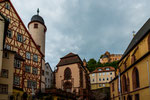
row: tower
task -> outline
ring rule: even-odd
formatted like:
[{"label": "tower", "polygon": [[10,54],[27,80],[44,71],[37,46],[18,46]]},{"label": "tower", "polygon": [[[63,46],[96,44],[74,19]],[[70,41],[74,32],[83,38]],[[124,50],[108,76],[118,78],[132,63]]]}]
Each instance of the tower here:
[{"label": "tower", "polygon": [[37,15],[34,15],[31,19],[31,20],[28,25],[29,31],[32,37],[40,49],[43,54],[45,55],[45,37],[47,28],[46,28],[44,20],[39,14],[39,8],[37,11]]},{"label": "tower", "polygon": [[[29,31],[33,39],[38,46],[38,47],[44,56],[45,56],[45,37],[47,28],[46,28],[44,20],[39,14],[39,9],[37,9],[37,15],[34,15],[31,19],[31,20],[28,25]],[[45,60],[43,57],[42,61],[42,65],[41,76],[41,91],[44,92],[45,90],[45,78],[44,74],[45,68]]]}]

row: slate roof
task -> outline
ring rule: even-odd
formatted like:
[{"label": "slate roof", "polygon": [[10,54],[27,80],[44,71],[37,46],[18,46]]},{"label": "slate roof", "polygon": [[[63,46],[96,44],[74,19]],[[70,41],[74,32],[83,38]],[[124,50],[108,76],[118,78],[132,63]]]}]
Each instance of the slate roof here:
[{"label": "slate roof", "polygon": [[121,62],[121,60],[122,60],[128,55],[131,50],[133,50],[133,47],[134,49],[136,45],[149,33],[150,29],[150,19],[148,19],[148,20],[141,28],[136,34],[128,46],[123,55],[119,62]]},{"label": "slate roof", "polygon": [[70,64],[79,63],[83,64],[80,58],[77,54],[71,53],[70,53],[65,56],[61,58],[60,59],[59,64],[58,62],[57,67],[60,66],[66,65]]},{"label": "slate roof", "polygon": [[39,22],[44,25],[45,25],[44,19],[40,16],[39,15],[35,15],[31,18],[31,22],[35,22],[33,21]]}]

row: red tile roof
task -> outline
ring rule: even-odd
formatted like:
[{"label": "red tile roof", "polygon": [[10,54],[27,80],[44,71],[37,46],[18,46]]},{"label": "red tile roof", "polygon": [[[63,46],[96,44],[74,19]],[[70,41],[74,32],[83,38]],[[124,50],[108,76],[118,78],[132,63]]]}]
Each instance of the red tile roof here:
[{"label": "red tile roof", "polygon": [[[101,67],[95,68],[97,69],[92,72],[93,73],[104,72],[115,71],[115,68],[111,66],[107,66],[105,67]],[[109,70],[106,70],[106,68],[109,68]],[[101,69],[101,71],[98,70]]]}]

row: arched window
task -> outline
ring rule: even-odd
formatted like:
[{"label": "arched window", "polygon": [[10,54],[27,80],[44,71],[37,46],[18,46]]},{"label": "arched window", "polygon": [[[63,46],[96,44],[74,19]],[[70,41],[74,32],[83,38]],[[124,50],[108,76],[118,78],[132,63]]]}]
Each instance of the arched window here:
[{"label": "arched window", "polygon": [[122,80],[122,90],[123,92],[127,92],[127,84],[126,77],[127,76],[123,75]]},{"label": "arched window", "polygon": [[139,88],[140,84],[139,83],[139,73],[137,68],[135,67],[133,70],[132,75],[133,85],[133,89]]},{"label": "arched window", "polygon": [[67,80],[71,79],[71,69],[67,67],[64,72],[64,79]]}]

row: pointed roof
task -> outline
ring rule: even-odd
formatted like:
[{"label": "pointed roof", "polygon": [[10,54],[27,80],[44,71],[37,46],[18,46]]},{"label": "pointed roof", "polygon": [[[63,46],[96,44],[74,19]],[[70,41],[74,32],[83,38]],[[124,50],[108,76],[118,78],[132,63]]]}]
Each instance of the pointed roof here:
[{"label": "pointed roof", "polygon": [[133,38],[132,40],[125,51],[122,57],[119,62],[125,58],[129,53],[132,49],[133,50],[138,43],[150,32],[150,19],[148,19],[148,20],[141,28],[136,34]]},{"label": "pointed roof", "polygon": [[71,52],[72,53],[70,53],[65,56],[61,58],[60,59],[59,64],[58,62],[57,67],[60,66],[66,65],[70,64],[79,63],[82,65],[83,63],[79,56],[77,55],[79,54],[75,54]]}]

